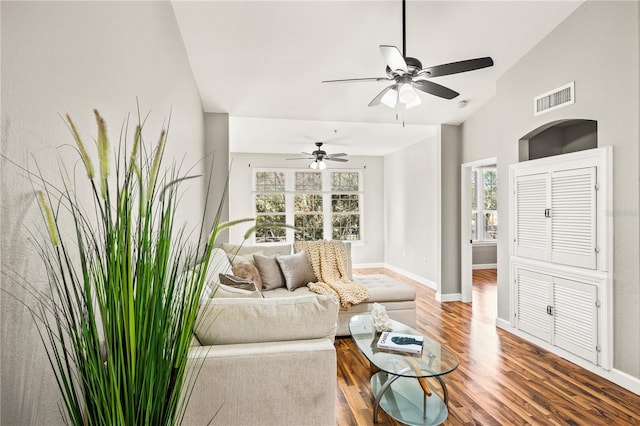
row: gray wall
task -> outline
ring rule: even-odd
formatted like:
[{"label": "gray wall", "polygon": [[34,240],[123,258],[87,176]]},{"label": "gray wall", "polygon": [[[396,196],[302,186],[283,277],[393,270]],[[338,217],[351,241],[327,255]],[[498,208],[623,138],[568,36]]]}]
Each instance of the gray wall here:
[{"label": "gray wall", "polygon": [[[225,185],[229,175],[229,115],[225,113],[204,113],[205,149],[204,167],[205,181],[210,183],[210,187],[204,186],[204,201],[206,203],[204,228],[210,230],[218,213],[222,222],[230,220],[228,194],[225,194]],[[228,242],[228,230],[223,230],[216,241],[216,246],[224,242]]]},{"label": "gray wall", "polygon": [[[365,242],[352,244],[353,264],[376,264],[381,265],[384,261],[384,234],[383,230],[385,225],[384,212],[384,170],[382,157],[354,156],[348,156],[348,163],[330,164],[331,169],[343,168],[364,169],[363,174],[364,178],[363,187],[364,191],[363,202],[364,221],[362,225]],[[255,217],[252,193],[252,168],[290,168],[299,167],[304,168],[309,162],[288,161],[284,159],[296,154],[258,154],[236,153],[230,153],[231,161],[229,199],[230,220]],[[245,232],[251,225],[232,227],[229,232],[229,241],[233,243],[241,243]]]},{"label": "gray wall", "polygon": [[472,250],[472,265],[480,265],[497,264],[497,244],[492,244],[490,245],[473,245]]},{"label": "gray wall", "polygon": [[[120,128],[130,112],[132,123],[137,121],[136,97],[139,98],[141,115],[151,112],[145,126],[149,148],[156,143],[161,129],[172,112],[165,159],[183,161],[185,171],[203,157],[203,115],[199,96],[170,4],[165,2],[13,2],[1,1],[2,154],[23,166],[33,166],[30,155],[38,159],[44,175],[54,180],[58,173],[57,157],[72,170],[78,161],[71,136],[59,114],[71,113],[90,150],[95,155],[95,146],[90,142],[96,135],[92,109],[97,108],[105,117],[113,144],[117,143]],[[1,425],[50,425],[63,424],[59,411],[60,396],[32,319],[27,310],[4,292],[0,292],[1,338]],[[3,159],[1,173],[1,220],[0,231],[2,287],[23,300],[27,297],[16,282],[21,278],[41,291],[47,287],[42,262],[35,251],[30,232],[37,234],[41,220],[29,180]],[[185,186],[181,219],[187,219],[187,229],[197,229],[201,221],[202,183],[194,180]],[[81,182],[86,175],[79,167],[77,176]],[[194,174],[202,173],[201,164],[193,169]],[[88,198],[88,193],[79,191],[80,198]]]},{"label": "gray wall", "polygon": [[[495,98],[463,124],[463,162],[496,156],[499,176],[508,176],[508,165],[518,161],[518,140],[530,132],[551,121],[576,118],[598,120],[598,146],[613,146],[614,198],[614,327],[614,367],[636,378],[640,377],[640,270],[638,259],[640,254],[640,157],[639,144],[640,134],[639,31],[640,11],[638,2],[586,2],[500,78]],[[576,103],[572,105],[534,117],[531,106],[533,97],[574,80],[576,87]],[[509,292],[508,273],[509,257],[507,228],[502,227],[498,250],[498,286],[498,317],[509,321]],[[500,185],[498,197],[500,218],[509,218],[508,185]]]},{"label": "gray wall", "polygon": [[384,161],[385,239],[385,263],[436,283],[440,282],[440,207],[439,203],[441,186],[440,163],[440,132],[435,136],[401,150],[385,156]]},{"label": "gray wall", "polygon": [[461,179],[460,166],[462,162],[461,135],[460,127],[451,125],[441,125],[441,199],[440,203],[441,213],[441,248],[441,296],[450,295],[454,298],[461,293],[461,266],[460,262],[461,256],[460,252],[461,230]]}]

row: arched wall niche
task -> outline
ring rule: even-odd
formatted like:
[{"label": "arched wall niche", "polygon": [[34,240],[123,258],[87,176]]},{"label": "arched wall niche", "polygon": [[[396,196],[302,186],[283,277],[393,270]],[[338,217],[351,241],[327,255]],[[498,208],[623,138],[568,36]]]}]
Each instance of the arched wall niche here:
[{"label": "arched wall niche", "polygon": [[553,156],[568,153],[591,149],[598,147],[597,132],[597,121],[584,119],[566,119],[552,122],[545,124],[530,132],[519,140],[519,161],[524,161]]}]

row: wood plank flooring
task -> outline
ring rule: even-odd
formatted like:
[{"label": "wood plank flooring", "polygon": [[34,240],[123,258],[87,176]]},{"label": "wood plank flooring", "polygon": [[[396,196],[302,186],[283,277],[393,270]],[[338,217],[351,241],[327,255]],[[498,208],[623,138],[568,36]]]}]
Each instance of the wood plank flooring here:
[{"label": "wood plank flooring", "polygon": [[[459,356],[460,368],[445,377],[449,393],[449,416],[444,425],[640,425],[640,397],[594,374],[496,327],[496,270],[474,270],[473,304],[457,302],[436,303],[434,291],[402,276],[385,269],[362,269],[353,272],[360,274],[386,274],[415,288],[417,292],[417,330],[446,345]],[[338,366],[338,392],[337,425],[372,425],[373,400],[369,386],[369,363],[355,346],[350,337],[336,339]],[[400,425],[380,409],[377,425]]]}]

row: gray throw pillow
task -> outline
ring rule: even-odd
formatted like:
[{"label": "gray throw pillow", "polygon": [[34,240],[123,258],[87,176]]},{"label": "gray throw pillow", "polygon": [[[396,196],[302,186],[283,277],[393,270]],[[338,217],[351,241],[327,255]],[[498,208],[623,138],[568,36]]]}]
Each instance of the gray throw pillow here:
[{"label": "gray throw pillow", "polygon": [[276,258],[284,277],[286,287],[290,292],[300,287],[306,286],[308,283],[317,281],[317,279],[306,255],[305,250],[292,255],[278,255]]},{"label": "gray throw pillow", "polygon": [[262,290],[267,291],[282,287],[285,287],[285,282],[284,277],[275,256],[268,256],[254,255],[255,266],[259,272],[262,283]]}]

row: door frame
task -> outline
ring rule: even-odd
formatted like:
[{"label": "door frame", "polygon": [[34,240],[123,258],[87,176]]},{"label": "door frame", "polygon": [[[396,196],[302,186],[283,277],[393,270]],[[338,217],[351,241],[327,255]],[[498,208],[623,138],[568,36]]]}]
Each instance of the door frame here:
[{"label": "door frame", "polygon": [[470,197],[471,185],[471,172],[473,168],[485,166],[497,165],[497,157],[492,157],[461,164],[461,213],[460,217],[461,229],[461,238],[460,242],[461,246],[461,298],[462,302],[472,302],[472,245],[470,242],[470,223],[471,201]]}]

